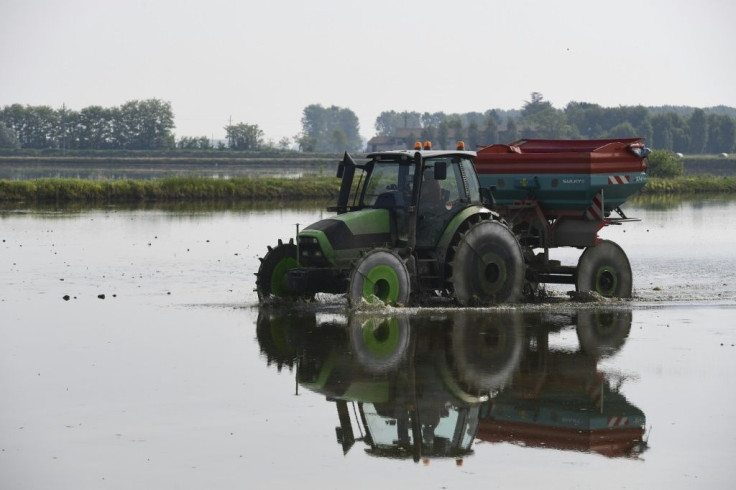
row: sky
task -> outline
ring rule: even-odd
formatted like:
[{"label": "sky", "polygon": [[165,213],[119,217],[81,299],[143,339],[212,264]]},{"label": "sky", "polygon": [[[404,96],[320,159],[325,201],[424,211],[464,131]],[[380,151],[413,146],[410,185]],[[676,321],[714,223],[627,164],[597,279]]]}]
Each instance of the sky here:
[{"label": "sky", "polygon": [[273,142],[300,133],[302,110],[311,103],[349,108],[359,117],[361,136],[373,137],[376,117],[384,110],[457,113],[493,109],[520,109],[535,91],[559,109],[571,101],[593,102],[603,106],[640,105],[736,106],[736,3],[731,0],[567,0],[453,0],[373,0],[369,1],[323,0],[0,0],[0,107],[16,103],[78,110],[93,105],[115,107],[131,100],[155,98],[170,102],[175,116],[175,135],[223,138],[228,123],[257,124]]}]

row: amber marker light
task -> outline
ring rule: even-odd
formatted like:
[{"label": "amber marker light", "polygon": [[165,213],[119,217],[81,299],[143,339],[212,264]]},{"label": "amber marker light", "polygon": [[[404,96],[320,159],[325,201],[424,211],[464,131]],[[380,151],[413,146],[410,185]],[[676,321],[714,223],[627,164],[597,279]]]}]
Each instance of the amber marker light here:
[{"label": "amber marker light", "polygon": [[431,141],[428,140],[424,142],[424,150],[430,150],[432,149],[432,145]]}]

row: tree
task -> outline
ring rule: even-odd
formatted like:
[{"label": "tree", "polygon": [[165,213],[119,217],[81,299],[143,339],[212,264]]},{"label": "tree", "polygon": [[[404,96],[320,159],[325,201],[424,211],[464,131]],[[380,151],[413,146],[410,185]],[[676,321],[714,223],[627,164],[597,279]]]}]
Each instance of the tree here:
[{"label": "tree", "polygon": [[127,102],[113,112],[115,133],[118,140],[117,145],[122,148],[129,149],[162,149],[174,147],[174,137],[172,131],[174,127],[173,113],[170,103],[155,99],[149,99],[141,101],[135,100]]},{"label": "tree", "polygon": [[264,132],[255,124],[238,123],[234,125],[229,125],[225,127],[226,135],[229,143],[229,147],[234,150],[258,150],[262,148],[264,140]]},{"label": "tree", "polygon": [[658,115],[651,118],[653,130],[651,145],[653,147],[664,150],[673,150],[673,143],[672,130],[669,119],[662,115]]},{"label": "tree", "polygon": [[353,151],[361,149],[362,143],[359,133],[359,121],[354,112],[349,109],[333,106],[326,108],[319,104],[313,104],[308,106],[303,110],[301,134],[297,136],[296,140],[303,151],[326,151],[330,152]]},{"label": "tree", "polygon": [[668,150],[653,150],[647,158],[647,174],[652,177],[669,178],[680,176],[684,171],[684,164],[679,160],[675,154]]},{"label": "tree", "polygon": [[449,134],[449,124],[447,120],[442,120],[444,121],[440,122],[437,128],[436,144],[436,149],[444,149],[447,147]]},{"label": "tree", "polygon": [[619,124],[613,127],[606,135],[607,138],[630,138],[638,136],[637,131],[634,127],[630,122],[626,121]]},{"label": "tree", "polygon": [[532,116],[542,111],[552,109],[552,105],[550,102],[543,100],[543,95],[538,92],[531,92],[531,101],[525,101],[524,105],[521,112],[522,113],[522,117],[527,118]]},{"label": "tree", "polygon": [[519,132],[514,118],[509,118],[507,121],[506,130],[501,137],[501,133],[498,135],[505,141],[510,142],[516,141],[519,137]]},{"label": "tree", "polygon": [[90,106],[82,109],[79,113],[78,121],[79,147],[83,149],[106,149],[114,146],[113,137],[114,112],[110,109],[104,108],[100,106]]},{"label": "tree", "polygon": [[499,142],[499,135],[498,128],[499,120],[495,111],[490,111],[486,113],[484,121],[485,126],[480,137],[481,139],[480,144],[488,146]]},{"label": "tree", "polygon": [[177,144],[177,148],[181,149],[202,150],[207,150],[214,149],[209,138],[205,136],[195,137],[187,137],[185,136],[180,138]]},{"label": "tree", "polygon": [[687,124],[690,136],[690,145],[689,152],[696,154],[704,153],[706,147],[708,134],[708,126],[705,112],[701,109],[695,109],[689,118]]},{"label": "tree", "polygon": [[384,111],[376,118],[375,127],[378,135],[385,136],[391,136],[395,134],[398,128],[421,128],[422,126],[420,113],[416,112],[402,111],[404,112],[388,111]]},{"label": "tree", "polygon": [[288,150],[291,144],[291,139],[287,137],[283,137],[279,140],[278,144],[278,148],[282,150]]},{"label": "tree", "polygon": [[530,95],[532,100],[526,102],[521,112],[522,116],[522,122],[529,132],[536,137],[553,139],[558,138],[569,138],[579,134],[568,125],[565,112],[555,109],[550,102],[544,101],[541,93],[534,92]]},{"label": "tree", "polygon": [[710,114],[707,119],[708,129],[707,151],[710,153],[728,153],[734,151],[736,144],[736,127],[735,120],[729,116],[723,115]]},{"label": "tree", "polygon": [[18,140],[16,136],[13,131],[8,128],[4,123],[0,122],[0,148],[16,149],[20,147]]},{"label": "tree", "polygon": [[437,128],[441,122],[445,120],[447,116],[444,112],[438,112],[432,113],[426,112],[421,115],[421,123],[423,128]]},{"label": "tree", "polygon": [[471,120],[468,126],[467,131],[467,135],[466,148],[471,150],[475,149],[478,145],[480,140],[480,133],[478,124],[475,120]]}]

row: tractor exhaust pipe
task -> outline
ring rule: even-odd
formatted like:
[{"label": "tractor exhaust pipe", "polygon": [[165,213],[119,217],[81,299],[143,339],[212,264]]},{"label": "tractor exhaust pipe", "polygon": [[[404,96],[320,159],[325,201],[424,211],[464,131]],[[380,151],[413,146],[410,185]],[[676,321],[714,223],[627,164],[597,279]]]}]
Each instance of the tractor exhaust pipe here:
[{"label": "tractor exhaust pipe", "polygon": [[340,190],[338,195],[337,206],[337,212],[342,213],[347,212],[348,202],[349,199],[355,172],[356,164],[350,155],[345,151],[343,159],[338,165],[337,173],[337,177],[342,179]]}]

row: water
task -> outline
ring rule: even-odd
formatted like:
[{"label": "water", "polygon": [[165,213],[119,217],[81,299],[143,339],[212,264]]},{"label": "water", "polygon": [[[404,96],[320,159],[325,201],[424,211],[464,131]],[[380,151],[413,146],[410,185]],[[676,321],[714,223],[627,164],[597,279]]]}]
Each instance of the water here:
[{"label": "water", "polygon": [[0,162],[0,179],[15,180],[25,180],[45,178],[66,178],[92,180],[123,180],[127,179],[142,180],[157,179],[169,177],[207,177],[224,179],[240,177],[269,177],[294,178],[309,175],[322,175],[326,169],[324,163],[306,162],[293,162],[288,165],[277,162],[230,162],[226,160],[220,162],[211,162],[206,164],[194,163],[150,163],[130,161],[117,161],[108,165],[94,162],[59,163],[61,162],[44,163]]},{"label": "water", "polygon": [[[350,488],[394,487],[457,488],[494,482],[512,488],[731,488],[736,438],[731,413],[736,396],[731,383],[736,370],[736,298],[733,218],[736,203],[700,201],[659,209],[627,207],[628,214],[644,221],[606,229],[603,235],[621,244],[632,262],[635,300],[597,305],[572,304],[559,298],[553,304],[479,310],[409,309],[348,314],[341,298],[326,297],[318,304],[289,309],[258,309],[252,276],[267,245],[294,234],[294,223],[308,224],[328,214],[318,209],[271,211],[149,210],[3,211],[0,218],[0,476],[1,488],[233,488],[252,487]],[[573,264],[579,251],[567,250],[554,257]],[[550,289],[563,299],[565,286]]]}]

